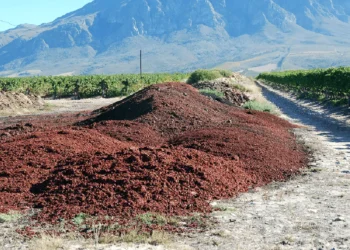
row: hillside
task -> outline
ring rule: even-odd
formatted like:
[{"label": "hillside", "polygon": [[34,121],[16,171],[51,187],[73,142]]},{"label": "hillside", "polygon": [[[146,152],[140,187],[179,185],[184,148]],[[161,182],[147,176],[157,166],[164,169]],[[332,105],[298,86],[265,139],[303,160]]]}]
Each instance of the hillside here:
[{"label": "hillside", "polygon": [[38,26],[28,25],[21,25],[13,29],[0,33],[0,75],[12,76],[23,75],[121,73],[132,73],[138,70],[138,50],[144,50],[145,71],[151,72],[160,71],[187,71],[195,68],[220,66],[232,70],[261,71],[279,68],[286,69],[335,66],[349,64],[350,60],[349,39],[349,25],[350,5],[346,0],[316,0],[312,1],[258,0],[241,1],[237,0],[181,0],[176,2],[168,0],[96,0],[79,9],[65,15],[49,23]]}]

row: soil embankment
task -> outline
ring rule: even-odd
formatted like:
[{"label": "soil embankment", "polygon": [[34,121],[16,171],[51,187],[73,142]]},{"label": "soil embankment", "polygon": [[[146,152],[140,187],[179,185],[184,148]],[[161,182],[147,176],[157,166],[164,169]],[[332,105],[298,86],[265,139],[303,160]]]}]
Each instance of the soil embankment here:
[{"label": "soil embankment", "polygon": [[16,115],[31,112],[35,110],[41,109],[44,105],[44,101],[38,96],[34,95],[25,95],[21,93],[17,93],[7,92],[0,91],[0,115],[7,115],[5,114]]}]

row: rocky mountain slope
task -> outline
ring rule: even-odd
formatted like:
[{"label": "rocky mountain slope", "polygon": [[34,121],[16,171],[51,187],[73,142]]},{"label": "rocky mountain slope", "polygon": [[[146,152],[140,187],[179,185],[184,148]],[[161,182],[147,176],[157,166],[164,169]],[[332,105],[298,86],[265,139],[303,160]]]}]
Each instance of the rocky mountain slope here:
[{"label": "rocky mountain slope", "polygon": [[291,1],[279,0],[141,0],[95,0],[82,8],[67,14],[49,23],[38,26],[28,25],[21,25],[13,29],[0,33],[0,75],[72,74],[112,73],[135,72],[138,68],[138,50],[144,50],[145,70],[151,72],[158,71],[178,71],[189,70],[200,67],[210,67],[219,66],[224,68],[254,72],[271,69],[323,67],[350,64],[349,36],[350,3],[345,0],[295,0]]}]

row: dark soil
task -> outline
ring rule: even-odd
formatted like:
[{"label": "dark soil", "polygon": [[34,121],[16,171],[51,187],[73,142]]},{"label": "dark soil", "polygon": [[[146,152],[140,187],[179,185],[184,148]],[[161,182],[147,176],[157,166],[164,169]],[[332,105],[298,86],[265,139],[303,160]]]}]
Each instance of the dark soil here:
[{"label": "dark soil", "polygon": [[200,94],[195,88],[183,83],[166,83],[149,87],[122,101],[96,111],[88,119],[83,121],[85,114],[58,117],[33,117],[16,126],[9,120],[0,131],[0,211],[4,212],[12,209],[41,208],[40,219],[54,222],[62,218],[69,219],[80,213],[95,215],[107,215],[126,218],[147,212],[156,212],[171,215],[186,215],[196,212],[211,212],[210,200],[232,197],[253,187],[260,186],[275,180],[285,180],[306,165],[306,156],[290,131],[294,126],[285,121],[267,113],[247,111],[222,104]]}]

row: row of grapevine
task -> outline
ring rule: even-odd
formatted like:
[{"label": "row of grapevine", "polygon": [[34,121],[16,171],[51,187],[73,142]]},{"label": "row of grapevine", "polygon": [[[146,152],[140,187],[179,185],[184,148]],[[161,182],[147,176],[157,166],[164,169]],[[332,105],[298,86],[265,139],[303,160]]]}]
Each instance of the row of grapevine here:
[{"label": "row of grapevine", "polygon": [[47,76],[16,78],[0,78],[0,91],[10,91],[24,93],[30,93],[42,96],[65,97],[74,96],[78,96],[82,98],[92,97],[101,95],[107,97],[124,96],[139,90],[143,87],[153,84],[171,81],[180,81],[188,77],[188,74],[182,73],[175,73],[171,74],[165,73],[161,73],[157,74],[144,74],[141,81],[140,76],[136,74],[104,75],[69,76]]},{"label": "row of grapevine", "polygon": [[341,67],[337,68],[304,70],[298,70],[278,72],[263,73],[258,76],[258,79],[264,80],[271,84],[276,84],[288,90],[292,90],[300,94],[306,93],[311,96],[319,97],[320,99],[335,100],[350,100],[350,67]]}]

